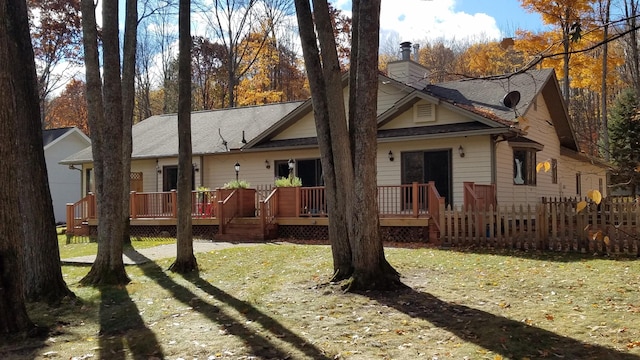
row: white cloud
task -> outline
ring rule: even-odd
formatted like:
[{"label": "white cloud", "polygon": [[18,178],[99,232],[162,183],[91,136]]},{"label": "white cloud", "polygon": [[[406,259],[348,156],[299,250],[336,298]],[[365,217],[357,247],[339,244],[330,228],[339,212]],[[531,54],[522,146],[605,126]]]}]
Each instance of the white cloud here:
[{"label": "white cloud", "polygon": [[403,41],[423,42],[427,40],[439,39],[454,40],[470,40],[499,39],[501,35],[494,18],[482,13],[472,14],[454,11],[455,0],[383,0],[381,11],[381,33],[397,33],[399,38]]}]

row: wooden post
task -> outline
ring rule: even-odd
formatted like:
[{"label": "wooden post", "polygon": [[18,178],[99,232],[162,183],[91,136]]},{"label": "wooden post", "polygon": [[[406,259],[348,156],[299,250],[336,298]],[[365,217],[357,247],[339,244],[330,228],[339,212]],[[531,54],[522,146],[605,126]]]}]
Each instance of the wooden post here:
[{"label": "wooden post", "polygon": [[74,204],[70,203],[66,203],[66,232],[65,230],[66,237],[66,244],[70,244],[71,242],[71,237],[73,236],[73,232],[75,228],[74,209]]},{"label": "wooden post", "polygon": [[130,200],[129,204],[130,208],[130,215],[131,219],[136,219],[137,217],[136,198],[136,193],[135,191],[131,191],[130,194]]},{"label": "wooden post", "polygon": [[177,218],[177,191],[175,190],[171,190],[172,211],[172,216],[173,218]]},{"label": "wooden post", "polygon": [[299,217],[300,217],[302,209],[301,208],[301,187],[296,187],[295,190],[295,209],[297,209],[295,213],[296,215],[294,216]]},{"label": "wooden post", "polygon": [[413,181],[412,186],[412,206],[413,216],[418,219],[419,213],[419,206],[418,199],[419,201],[418,187],[418,183]]},{"label": "wooden post", "polygon": [[224,234],[225,227],[224,208],[224,202],[225,201],[222,200],[218,201],[218,210],[217,208],[218,213],[219,233],[220,234]]}]

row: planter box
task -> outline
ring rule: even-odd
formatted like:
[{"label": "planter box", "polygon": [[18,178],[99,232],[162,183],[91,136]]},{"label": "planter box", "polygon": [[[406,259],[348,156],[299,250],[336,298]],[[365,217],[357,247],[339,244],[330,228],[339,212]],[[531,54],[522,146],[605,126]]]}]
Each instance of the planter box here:
[{"label": "planter box", "polygon": [[[238,201],[237,205],[240,217],[256,217],[256,189],[246,189],[242,188],[240,189],[236,189],[238,191],[236,197],[235,201]],[[219,196],[218,201],[224,201],[234,190],[234,189],[217,189]]]},{"label": "planter box", "polygon": [[277,216],[286,217],[299,217],[299,197],[300,187],[279,187],[277,191],[278,203],[278,212]]}]

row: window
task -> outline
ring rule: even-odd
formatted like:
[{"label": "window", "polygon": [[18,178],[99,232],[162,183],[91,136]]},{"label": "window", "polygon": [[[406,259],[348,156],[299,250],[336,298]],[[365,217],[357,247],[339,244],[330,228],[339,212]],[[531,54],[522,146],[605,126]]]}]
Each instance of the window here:
[{"label": "window", "polygon": [[513,180],[515,185],[536,185],[536,151],[533,149],[513,149],[514,160],[513,171],[514,176]]},{"label": "window", "polygon": [[576,173],[576,193],[579,197],[580,196],[582,192],[581,191],[581,173],[577,172],[579,173]]},{"label": "window", "polygon": [[551,159],[552,180],[552,184],[558,184],[558,178],[557,159]]}]

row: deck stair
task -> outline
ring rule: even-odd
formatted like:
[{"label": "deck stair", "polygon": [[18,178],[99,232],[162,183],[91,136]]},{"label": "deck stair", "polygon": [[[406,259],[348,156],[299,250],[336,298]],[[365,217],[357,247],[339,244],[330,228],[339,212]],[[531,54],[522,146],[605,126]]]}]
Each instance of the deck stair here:
[{"label": "deck stair", "polygon": [[234,218],[225,226],[224,233],[218,233],[213,237],[217,240],[224,241],[241,242],[262,241],[275,238],[277,234],[277,228],[272,226],[265,230],[261,224],[260,218],[256,217],[243,217],[239,218]]}]

